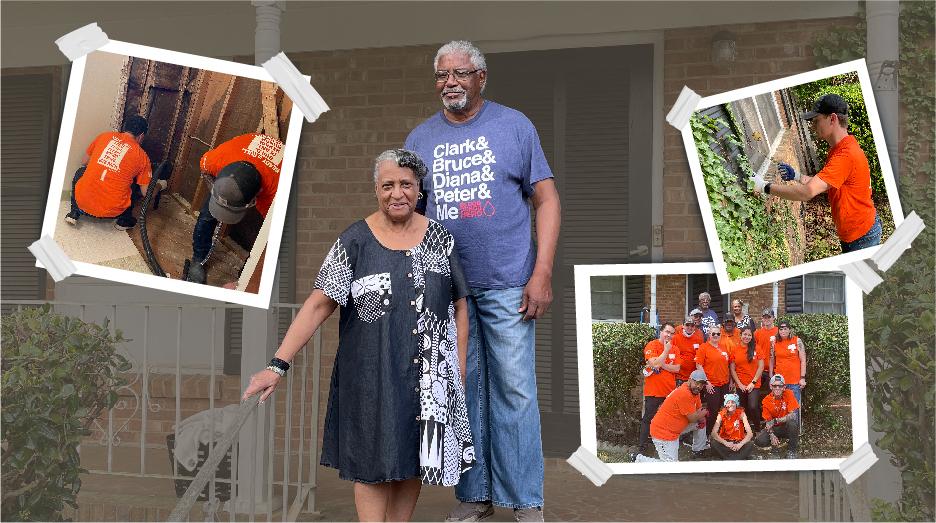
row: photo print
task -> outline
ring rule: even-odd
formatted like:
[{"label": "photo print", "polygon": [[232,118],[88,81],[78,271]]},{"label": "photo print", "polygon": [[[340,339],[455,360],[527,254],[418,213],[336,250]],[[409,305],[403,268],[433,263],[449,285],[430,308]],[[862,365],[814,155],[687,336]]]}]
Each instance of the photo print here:
[{"label": "photo print", "polygon": [[42,233],[51,235],[77,267],[77,274],[264,308],[269,302],[303,115],[263,68],[113,41],[73,63]]},{"label": "photo print", "polygon": [[720,290],[712,263],[677,263],[671,264],[577,265],[575,269],[576,316],[582,448],[593,453],[617,474],[835,469],[868,440],[862,319],[862,292],[840,272],[815,273],[729,293]]},{"label": "photo print", "polygon": [[859,60],[701,99],[682,134],[709,243],[721,288],[728,292],[821,270],[836,270],[843,264],[870,257],[904,219],[865,64]]}]

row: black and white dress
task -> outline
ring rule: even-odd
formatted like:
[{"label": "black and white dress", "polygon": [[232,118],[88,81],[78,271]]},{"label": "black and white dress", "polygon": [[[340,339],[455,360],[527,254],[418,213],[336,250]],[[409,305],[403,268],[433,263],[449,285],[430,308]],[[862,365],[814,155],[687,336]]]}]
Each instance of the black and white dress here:
[{"label": "black and white dress", "polygon": [[425,484],[457,485],[460,475],[475,462],[458,360],[454,302],[469,293],[451,234],[440,224],[431,220],[422,242],[408,251],[384,248],[363,219],[347,228],[333,245],[314,284],[340,305],[339,344],[334,366],[325,423],[321,464],[338,469],[340,478],[369,484],[420,477]]}]

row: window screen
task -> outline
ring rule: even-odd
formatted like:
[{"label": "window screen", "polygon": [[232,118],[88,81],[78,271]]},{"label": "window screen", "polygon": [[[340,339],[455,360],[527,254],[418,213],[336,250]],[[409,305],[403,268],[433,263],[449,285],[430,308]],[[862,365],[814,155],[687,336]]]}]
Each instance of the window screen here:
[{"label": "window screen", "polygon": [[597,276],[591,278],[591,296],[592,320],[614,320],[623,321],[625,317],[624,312],[624,287],[623,276]]},{"label": "window screen", "polygon": [[844,274],[836,273],[817,273],[804,276],[804,313],[822,313],[845,314]]}]

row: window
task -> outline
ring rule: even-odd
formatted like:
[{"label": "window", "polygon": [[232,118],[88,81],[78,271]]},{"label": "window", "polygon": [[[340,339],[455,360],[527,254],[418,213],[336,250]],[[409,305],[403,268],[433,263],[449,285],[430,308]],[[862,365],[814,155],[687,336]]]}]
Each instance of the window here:
[{"label": "window", "polygon": [[845,314],[845,306],[844,275],[840,273],[816,273],[804,275],[803,288],[804,313],[822,313]]},{"label": "window", "polygon": [[591,278],[591,295],[592,321],[624,321],[624,276],[596,276]]}]

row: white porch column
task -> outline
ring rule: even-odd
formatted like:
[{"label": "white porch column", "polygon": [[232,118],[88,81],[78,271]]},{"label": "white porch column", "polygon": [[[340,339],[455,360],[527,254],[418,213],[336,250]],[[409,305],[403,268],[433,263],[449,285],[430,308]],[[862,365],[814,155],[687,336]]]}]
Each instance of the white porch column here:
[{"label": "white porch column", "polygon": [[876,101],[891,163],[895,177],[899,178],[898,141],[899,137],[898,127],[899,115],[897,83],[899,51],[899,3],[890,1],[868,1],[866,5],[867,27],[867,63],[874,96]]},{"label": "white porch column", "polygon": [[[268,499],[267,485],[269,481],[269,449],[274,443],[272,436],[273,421],[269,416],[275,394],[248,420],[241,432],[237,470],[238,502],[235,510],[239,513],[248,513],[253,504],[254,514],[265,513],[271,503],[275,510],[281,502]],[[241,390],[245,390],[252,374],[265,368],[277,347],[277,318],[274,306],[266,310],[245,306],[243,313],[241,364]],[[282,2],[256,0],[251,2],[256,9],[255,63],[259,65],[280,51],[280,18],[284,8]],[[278,277],[274,283],[274,290],[278,284]],[[284,395],[282,390],[276,394]]]}]

